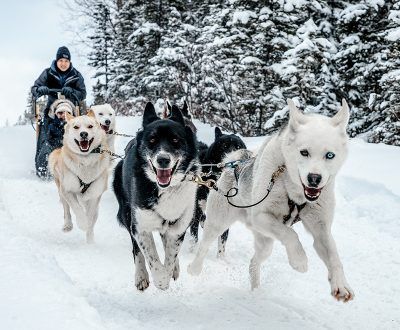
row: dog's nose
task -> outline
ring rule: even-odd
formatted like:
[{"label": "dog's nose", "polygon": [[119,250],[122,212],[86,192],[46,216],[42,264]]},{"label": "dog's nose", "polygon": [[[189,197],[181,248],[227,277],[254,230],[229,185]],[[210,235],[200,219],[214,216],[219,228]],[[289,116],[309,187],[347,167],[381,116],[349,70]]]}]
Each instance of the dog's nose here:
[{"label": "dog's nose", "polygon": [[106,122],[105,123],[107,126],[110,125],[111,121],[108,119],[104,121]]},{"label": "dog's nose", "polygon": [[157,157],[157,161],[160,167],[163,168],[168,168],[171,160],[170,161],[170,157],[167,155],[160,155]]},{"label": "dog's nose", "polygon": [[88,133],[86,132],[81,132],[80,134],[81,138],[85,139],[88,138]]},{"label": "dog's nose", "polygon": [[322,176],[318,174],[309,173],[307,177],[308,182],[311,187],[318,187],[322,179]]}]

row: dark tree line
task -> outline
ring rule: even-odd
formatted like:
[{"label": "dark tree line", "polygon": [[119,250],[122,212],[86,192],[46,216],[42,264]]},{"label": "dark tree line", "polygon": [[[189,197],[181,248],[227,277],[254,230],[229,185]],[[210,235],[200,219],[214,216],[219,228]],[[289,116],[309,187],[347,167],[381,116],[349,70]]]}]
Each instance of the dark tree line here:
[{"label": "dark tree line", "polygon": [[332,114],[337,110],[343,97],[347,98],[352,110],[349,132],[351,136],[364,135],[369,141],[400,145],[400,70],[399,66],[400,14],[400,1],[317,1],[239,0],[233,1],[197,0],[70,0],[71,9],[86,15],[86,25],[77,27],[85,33],[86,44],[90,47],[88,63],[96,69],[97,82],[93,90],[96,103],[109,102],[122,114],[133,114],[141,111],[146,101],[168,98],[179,104],[186,100],[193,115],[201,120],[247,136],[268,134],[279,128],[287,119],[286,98],[294,98],[305,111]]}]

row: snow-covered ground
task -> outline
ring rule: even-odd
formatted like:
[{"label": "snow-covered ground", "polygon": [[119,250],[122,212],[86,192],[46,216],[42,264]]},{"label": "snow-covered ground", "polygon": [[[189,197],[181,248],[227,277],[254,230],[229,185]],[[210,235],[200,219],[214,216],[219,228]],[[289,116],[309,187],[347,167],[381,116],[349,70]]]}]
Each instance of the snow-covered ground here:
[{"label": "snow-covered ground", "polygon": [[[400,329],[400,287],[398,279],[400,272],[400,148],[367,144],[359,140],[352,140],[349,157],[338,178],[337,191],[337,208],[333,230],[348,280],[356,295],[355,300],[346,304],[336,302],[331,296],[325,267],[314,251],[311,238],[303,229],[301,224],[295,225],[309,257],[309,271],[303,275],[290,269],[284,249],[280,244],[275,244],[274,252],[262,269],[261,289],[252,292],[249,287],[248,264],[253,252],[251,235],[242,224],[233,225],[228,242],[226,259],[216,259],[216,244],[205,262],[205,267],[200,277],[192,277],[186,271],[187,265],[194,257],[186,240],[181,253],[181,275],[177,282],[172,282],[169,291],[159,291],[152,284],[146,292],[138,292],[134,286],[134,270],[129,235],[116,222],[117,203],[110,188],[103,196],[98,223],[95,228],[95,245],[86,245],[84,233],[76,229],[67,234],[62,232],[62,210],[54,182],[41,182],[33,173],[35,134],[30,126],[0,128],[0,329],[86,329],[304,329]],[[118,118],[118,131],[134,135],[140,124],[141,118]],[[200,140],[210,143],[213,138],[213,129],[198,122]],[[245,139],[250,148],[256,148],[262,142],[262,138]],[[128,138],[117,138],[117,151],[122,152]]]}]

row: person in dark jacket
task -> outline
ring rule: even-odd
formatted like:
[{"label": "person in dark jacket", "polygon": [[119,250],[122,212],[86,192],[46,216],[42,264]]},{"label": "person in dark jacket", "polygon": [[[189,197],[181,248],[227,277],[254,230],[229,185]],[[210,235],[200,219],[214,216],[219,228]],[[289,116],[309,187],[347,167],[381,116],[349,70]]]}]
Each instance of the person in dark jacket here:
[{"label": "person in dark jacket", "polygon": [[58,49],[55,59],[49,68],[45,69],[35,82],[31,90],[33,97],[37,98],[44,95],[48,95],[48,99],[43,118],[39,123],[39,135],[37,141],[35,160],[36,172],[39,177],[46,178],[48,175],[47,168],[49,155],[54,149],[62,146],[62,139],[64,122],[56,116],[49,117],[49,111],[52,105],[58,98],[57,92],[50,92],[50,89],[59,89],[66,99],[77,105],[86,98],[86,89],[83,77],[79,71],[74,68],[71,62],[71,55],[67,47],[63,46]]},{"label": "person in dark jacket", "polygon": [[66,113],[68,113],[74,117],[74,110],[75,106],[71,101],[63,99],[59,99],[54,102],[51,106],[49,111],[48,116],[52,119],[48,125],[48,134],[47,141],[53,149],[59,148],[62,146],[62,142],[64,131],[64,127],[66,123]]},{"label": "person in dark jacket", "polygon": [[76,104],[82,101],[86,98],[86,89],[83,77],[79,71],[74,68],[71,62],[71,55],[67,47],[63,46],[57,50],[56,58],[51,64],[50,68],[45,69],[35,82],[31,90],[33,96],[37,98],[43,95],[48,95],[48,100],[44,115],[47,116],[51,105],[57,98],[57,93],[50,92],[50,89],[60,89],[62,94],[69,100]]}]

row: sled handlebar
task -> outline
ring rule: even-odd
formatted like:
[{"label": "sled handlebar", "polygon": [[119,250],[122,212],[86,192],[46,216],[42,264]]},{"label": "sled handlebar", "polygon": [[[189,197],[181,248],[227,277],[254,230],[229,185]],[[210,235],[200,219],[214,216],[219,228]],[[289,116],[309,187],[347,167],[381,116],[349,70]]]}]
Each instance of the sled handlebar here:
[{"label": "sled handlebar", "polygon": [[60,92],[61,94],[62,89],[49,89],[49,92],[54,93]]},{"label": "sled handlebar", "polygon": [[[49,93],[61,93],[62,91],[62,89],[49,89]],[[79,100],[77,96],[74,93],[72,94],[74,99],[75,99],[76,103],[79,104]],[[36,101],[36,99],[37,99],[42,96],[44,95],[39,95],[41,96],[34,98],[36,97],[32,98]]]}]

